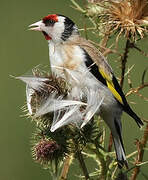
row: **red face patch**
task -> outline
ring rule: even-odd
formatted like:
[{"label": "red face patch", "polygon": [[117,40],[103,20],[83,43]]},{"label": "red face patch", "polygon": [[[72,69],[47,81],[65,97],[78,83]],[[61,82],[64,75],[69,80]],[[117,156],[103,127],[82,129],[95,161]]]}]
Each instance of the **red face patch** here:
[{"label": "red face patch", "polygon": [[58,22],[58,18],[56,14],[52,14],[52,15],[45,16],[43,19],[43,23],[44,22],[48,20],[52,20],[56,22]]}]

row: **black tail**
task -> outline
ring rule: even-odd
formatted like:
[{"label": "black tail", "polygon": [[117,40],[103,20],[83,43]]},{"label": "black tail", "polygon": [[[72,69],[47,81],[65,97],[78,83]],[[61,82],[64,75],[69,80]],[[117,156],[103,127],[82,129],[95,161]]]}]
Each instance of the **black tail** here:
[{"label": "black tail", "polygon": [[118,163],[118,167],[121,169],[124,165],[128,168],[128,164],[126,158],[124,146],[121,133],[122,129],[122,125],[120,120],[116,120],[116,119],[115,117],[114,122],[115,127],[114,132],[112,132],[113,139],[114,143],[115,151],[116,151],[116,155]]},{"label": "black tail", "polygon": [[124,111],[132,117],[136,122],[139,127],[143,126],[144,125],[140,118],[136,115],[136,113],[132,110],[128,104],[127,105],[123,107]]},{"label": "black tail", "polygon": [[114,75],[112,79],[112,80],[115,88],[117,92],[118,92],[122,99],[123,103],[124,104],[121,103],[116,99],[118,103],[122,106],[123,110],[128,114],[134,119],[135,119],[136,122],[139,127],[142,127],[140,126],[144,125],[140,118],[136,115],[130,107],[128,103],[122,90],[116,78],[115,77]]}]

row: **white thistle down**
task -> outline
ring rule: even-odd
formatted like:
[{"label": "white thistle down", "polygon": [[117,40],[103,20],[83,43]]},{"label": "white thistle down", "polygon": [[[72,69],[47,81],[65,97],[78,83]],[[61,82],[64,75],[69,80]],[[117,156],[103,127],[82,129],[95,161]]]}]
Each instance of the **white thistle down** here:
[{"label": "white thistle down", "polygon": [[34,114],[33,113],[31,102],[32,98],[32,96],[35,92],[35,90],[38,91],[44,90],[45,81],[49,80],[46,78],[37,77],[31,76],[19,76],[21,77],[17,77],[15,78],[21,80],[26,83],[26,95],[27,107],[30,115]]},{"label": "white thistle down", "polygon": [[[52,132],[63,126],[70,124],[74,124],[79,128],[81,128],[85,126],[92,118],[96,113],[99,113],[99,108],[103,101],[104,97],[104,93],[101,93],[105,90],[103,86],[90,74],[89,70],[84,72],[81,71],[83,70],[77,71],[64,68],[62,68],[63,72],[63,76],[66,82],[66,80],[70,83],[71,89],[68,93],[66,97],[61,94],[59,95],[57,91],[55,90],[54,92],[50,93],[46,93],[46,96],[43,96],[39,105],[36,109],[34,116],[32,112],[32,107],[31,103],[33,94],[37,91],[38,91],[42,93],[43,92],[48,90],[44,88],[46,84],[49,80],[50,79],[41,77],[43,78],[32,76],[26,77],[19,77],[16,79],[19,79],[26,83],[26,90],[27,106],[29,113],[35,117],[39,117],[51,112],[55,113],[54,114],[53,121],[51,126],[51,130]],[[68,73],[68,75],[69,79],[66,79]],[[59,69],[61,68],[59,67],[55,67]]]},{"label": "white thistle down", "polygon": [[30,87],[27,83],[26,88],[26,96],[27,106],[29,113],[29,115],[32,115],[33,113],[31,102],[33,94],[35,93],[35,90],[31,88]]},{"label": "white thistle down", "polygon": [[85,105],[87,104],[80,101],[69,100],[65,100],[61,99],[63,98],[63,96],[59,96],[57,99],[56,96],[58,94],[54,93],[53,95],[49,96],[47,100],[43,101],[43,104],[40,106],[35,115],[35,117],[38,117],[42,115],[46,114],[50,112],[54,112],[59,110],[64,109],[69,106],[74,106],[79,105],[83,106],[81,105]]},{"label": "white thistle down", "polygon": [[26,83],[29,87],[35,90],[40,91],[45,89],[43,88],[45,84],[45,82],[49,80],[50,79],[42,77],[28,76],[19,76],[21,77],[16,77],[16,79],[19,79]]},{"label": "white thistle down", "polygon": [[[74,123],[72,124],[74,124],[78,127],[81,125],[79,125],[81,122],[83,117],[80,111],[79,110],[80,106],[79,105],[75,106],[71,106],[67,107],[65,112],[63,116],[63,111],[60,110],[56,112],[55,110],[54,115],[53,122],[51,126],[51,127],[50,131],[51,129],[51,132],[53,132],[59,128],[66,125]],[[61,116],[62,114],[62,118]]]}]

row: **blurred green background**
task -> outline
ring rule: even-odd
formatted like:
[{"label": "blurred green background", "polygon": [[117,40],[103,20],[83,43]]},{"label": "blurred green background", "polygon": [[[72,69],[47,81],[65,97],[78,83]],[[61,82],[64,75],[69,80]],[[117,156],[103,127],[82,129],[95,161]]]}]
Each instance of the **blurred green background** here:
[{"label": "blurred green background", "polygon": [[[0,13],[1,20],[0,29],[1,34],[0,45],[0,58],[1,68],[0,72],[1,81],[0,100],[1,98],[0,108],[1,112],[0,139],[0,180],[31,180],[50,179],[48,171],[43,169],[32,160],[30,146],[31,148],[30,142],[33,129],[33,123],[28,119],[22,116],[24,114],[21,109],[25,101],[25,84],[10,77],[10,75],[18,76],[23,74],[30,70],[38,64],[49,64],[48,53],[48,48],[47,43],[42,35],[34,32],[28,31],[28,25],[39,20],[48,14],[55,13],[66,15],[73,19],[79,27],[83,27],[83,17],[76,11],[70,7],[71,4],[69,0],[46,0],[42,1],[36,0],[25,1],[19,0],[7,1],[1,0]],[[140,136],[140,132],[135,123],[126,115],[122,117],[126,119],[123,123],[123,128],[125,147],[127,151],[127,154],[131,152],[135,149],[134,140]],[[130,65],[135,64],[132,77],[133,77],[133,82],[136,87],[141,78],[142,73],[145,67],[148,66],[146,57],[144,57],[135,51],[130,54]],[[147,103],[137,97],[131,96],[128,100],[136,101],[137,105],[134,105],[134,108],[137,113],[143,117],[147,117]],[[147,52],[148,43],[147,40],[143,40],[138,44]],[[112,61],[110,61],[116,74],[118,70],[117,64]],[[147,164],[141,169],[148,175],[146,171],[148,168]],[[78,0],[82,5],[86,2],[83,0]],[[145,180],[141,174],[138,179],[141,180]],[[70,180],[74,180],[78,178],[74,177],[69,177]],[[148,95],[147,90],[145,89],[143,94]],[[145,160],[148,160],[148,153],[145,157]],[[75,166],[75,173],[78,168]],[[114,59],[114,56],[110,57]]]}]

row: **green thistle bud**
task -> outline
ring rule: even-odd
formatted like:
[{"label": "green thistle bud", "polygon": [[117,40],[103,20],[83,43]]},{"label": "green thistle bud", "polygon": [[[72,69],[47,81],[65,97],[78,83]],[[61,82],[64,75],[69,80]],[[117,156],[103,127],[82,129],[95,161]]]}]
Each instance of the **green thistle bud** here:
[{"label": "green thistle bud", "polygon": [[102,13],[104,9],[104,8],[94,3],[95,4],[89,3],[87,6],[87,16],[92,16],[90,17],[96,16]]}]

